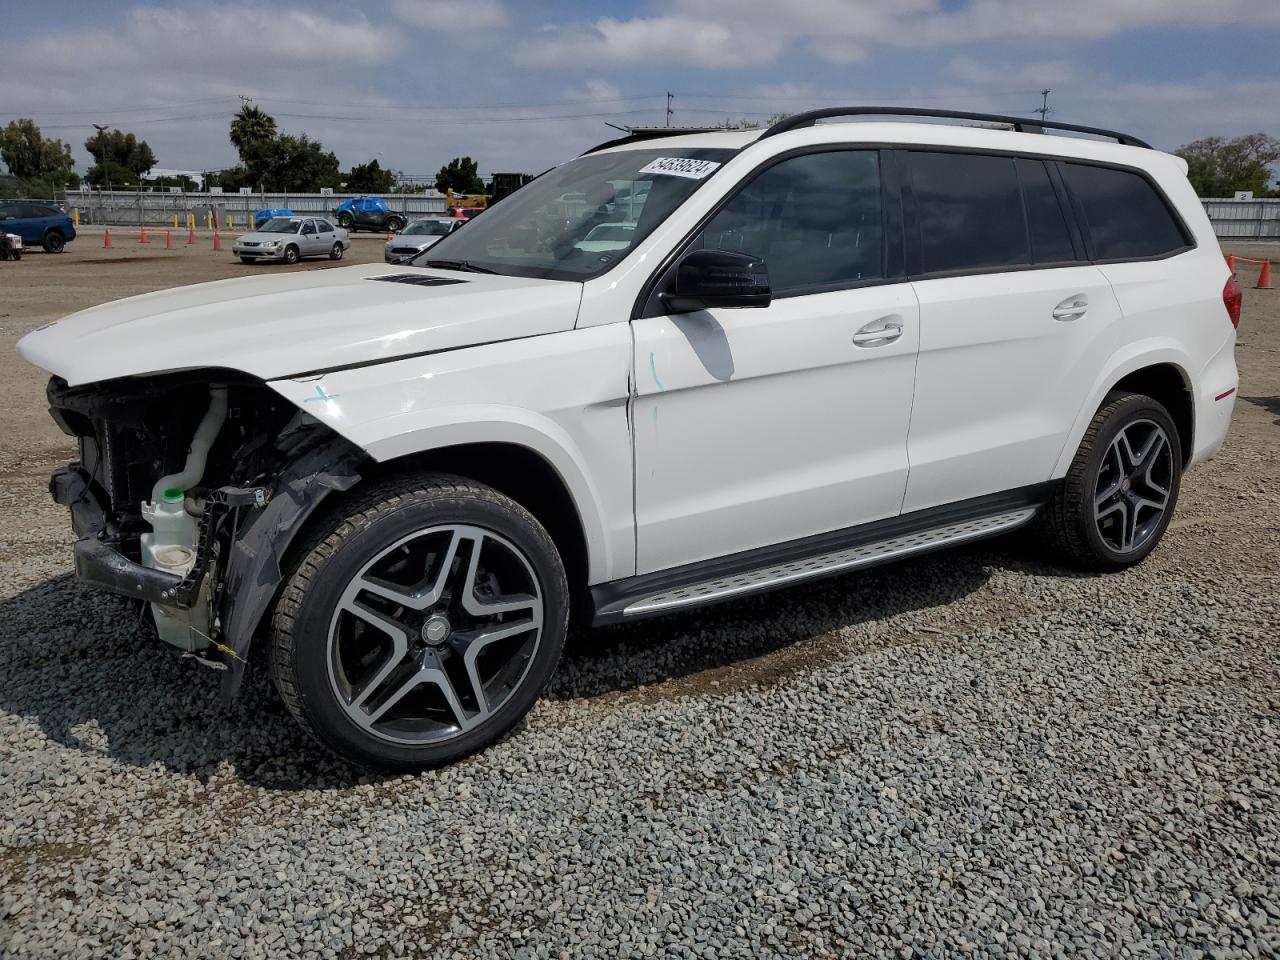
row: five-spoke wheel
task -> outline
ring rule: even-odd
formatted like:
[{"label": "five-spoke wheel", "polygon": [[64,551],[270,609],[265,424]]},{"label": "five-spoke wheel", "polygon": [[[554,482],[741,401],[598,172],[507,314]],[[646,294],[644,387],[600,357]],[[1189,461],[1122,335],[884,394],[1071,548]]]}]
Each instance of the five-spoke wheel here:
[{"label": "five-spoke wheel", "polygon": [[286,704],[323,742],[355,760],[383,766],[422,767],[447,762],[487,745],[513,727],[536,701],[560,658],[567,622],[567,589],[561,561],[547,533],[526,510],[488,487],[441,475],[415,484],[379,484],[354,500],[349,509],[317,528],[317,542],[298,562],[280,600],[274,620],[273,673]]}]

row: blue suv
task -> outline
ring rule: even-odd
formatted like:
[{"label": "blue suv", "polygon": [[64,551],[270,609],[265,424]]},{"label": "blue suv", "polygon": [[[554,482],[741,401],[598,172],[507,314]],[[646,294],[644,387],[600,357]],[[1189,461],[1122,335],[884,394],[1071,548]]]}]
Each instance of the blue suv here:
[{"label": "blue suv", "polygon": [[362,229],[378,231],[386,230],[395,233],[400,231],[405,225],[405,219],[403,214],[393,211],[381,197],[365,196],[346,200],[332,211],[338,225],[352,232]]},{"label": "blue suv", "polygon": [[0,200],[0,230],[20,236],[25,246],[41,245],[46,252],[61,253],[67,242],[76,238],[76,232],[72,219],[57,206],[50,202],[26,200]]}]

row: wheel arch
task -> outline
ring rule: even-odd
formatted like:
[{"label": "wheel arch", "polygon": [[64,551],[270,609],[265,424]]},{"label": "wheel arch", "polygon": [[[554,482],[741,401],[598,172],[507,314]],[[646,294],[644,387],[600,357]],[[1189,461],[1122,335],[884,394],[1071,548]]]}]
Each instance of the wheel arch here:
[{"label": "wheel arch", "polygon": [[1059,478],[1065,475],[1090,422],[1109,394],[1118,390],[1149,395],[1166,406],[1177,427],[1185,465],[1190,459],[1194,448],[1195,424],[1194,383],[1189,371],[1192,367],[1191,359],[1174,340],[1133,344],[1113,355],[1094,385],[1086,401],[1077,413],[1072,429],[1055,465],[1052,477]]}]

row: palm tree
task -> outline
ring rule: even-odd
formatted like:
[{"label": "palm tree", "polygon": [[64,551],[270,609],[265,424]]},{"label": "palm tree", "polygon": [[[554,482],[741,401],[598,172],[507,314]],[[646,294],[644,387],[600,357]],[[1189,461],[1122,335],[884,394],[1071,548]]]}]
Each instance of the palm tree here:
[{"label": "palm tree", "polygon": [[242,160],[247,162],[247,153],[251,152],[251,146],[272,140],[278,131],[275,119],[258,107],[245,103],[231,123],[229,135],[230,140],[237,150]]}]

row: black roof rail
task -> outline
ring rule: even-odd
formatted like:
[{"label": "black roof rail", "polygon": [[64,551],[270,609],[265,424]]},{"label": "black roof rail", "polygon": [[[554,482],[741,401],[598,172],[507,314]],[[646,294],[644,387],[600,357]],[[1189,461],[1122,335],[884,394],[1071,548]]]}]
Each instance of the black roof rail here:
[{"label": "black roof rail", "polygon": [[771,126],[760,135],[760,140],[796,129],[811,126],[824,119],[849,116],[893,116],[967,120],[993,122],[1010,125],[1017,132],[1042,133],[1047,129],[1059,130],[1108,138],[1124,145],[1153,149],[1148,143],[1130,135],[1101,128],[1011,116],[962,111],[886,106],[850,106],[824,108],[803,112],[786,118]]}]

